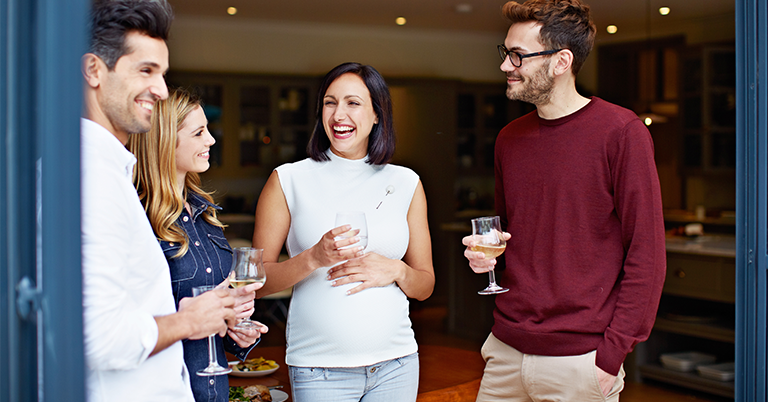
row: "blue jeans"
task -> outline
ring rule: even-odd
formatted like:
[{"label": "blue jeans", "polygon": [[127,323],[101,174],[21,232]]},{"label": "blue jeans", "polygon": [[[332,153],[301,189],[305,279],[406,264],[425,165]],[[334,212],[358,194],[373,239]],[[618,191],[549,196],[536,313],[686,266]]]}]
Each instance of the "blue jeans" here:
[{"label": "blue jeans", "polygon": [[418,352],[410,355],[382,362],[369,366],[345,368],[289,367],[292,394],[295,402],[370,402],[415,401],[417,396],[419,373]]}]

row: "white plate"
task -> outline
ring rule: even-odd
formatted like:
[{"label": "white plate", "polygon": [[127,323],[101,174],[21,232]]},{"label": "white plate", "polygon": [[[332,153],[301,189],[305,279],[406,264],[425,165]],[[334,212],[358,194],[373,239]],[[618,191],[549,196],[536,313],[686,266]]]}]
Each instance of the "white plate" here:
[{"label": "white plate", "polygon": [[272,374],[279,368],[279,363],[276,368],[267,370],[247,371],[240,371],[236,369],[235,365],[239,363],[238,361],[233,361],[229,362],[230,369],[232,367],[232,371],[229,375],[240,377],[260,377]]},{"label": "white plate", "polygon": [[702,377],[708,378],[721,381],[732,381],[735,377],[735,364],[732,362],[728,363],[723,363],[711,365],[702,365],[697,367],[697,370]]},{"label": "white plate", "polygon": [[274,390],[270,390],[270,394],[272,398],[273,402],[283,402],[287,400],[288,398],[288,394],[282,391],[273,389]]},{"label": "white plate", "polygon": [[700,352],[690,351],[692,352],[671,353],[661,354],[660,359],[663,367],[673,370],[686,372],[695,370],[696,366],[715,363],[716,356]]}]

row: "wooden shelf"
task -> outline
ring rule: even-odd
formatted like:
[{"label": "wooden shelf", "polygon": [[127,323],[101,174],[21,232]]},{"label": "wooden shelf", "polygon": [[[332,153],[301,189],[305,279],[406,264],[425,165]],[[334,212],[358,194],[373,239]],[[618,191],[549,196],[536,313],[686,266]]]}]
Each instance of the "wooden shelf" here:
[{"label": "wooden shelf", "polygon": [[735,330],[731,328],[709,323],[700,323],[680,322],[661,317],[657,317],[654,326],[654,330],[657,330],[712,340],[731,343],[734,343],[735,337]]},{"label": "wooden shelf", "polygon": [[734,399],[735,391],[734,381],[718,381],[705,378],[700,376],[695,372],[681,372],[667,369],[657,364],[646,364],[639,367],[640,372],[642,377],[666,383],[684,387],[717,395]]}]

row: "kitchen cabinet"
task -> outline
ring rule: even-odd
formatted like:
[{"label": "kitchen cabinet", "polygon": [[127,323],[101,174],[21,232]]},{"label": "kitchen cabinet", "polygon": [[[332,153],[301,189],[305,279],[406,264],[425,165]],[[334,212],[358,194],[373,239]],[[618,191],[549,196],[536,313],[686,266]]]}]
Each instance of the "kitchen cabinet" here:
[{"label": "kitchen cabinet", "polygon": [[735,237],[727,235],[717,236],[704,236],[692,239],[676,238],[667,240],[667,273],[662,298],[654,328],[647,342],[637,346],[635,356],[640,379],[654,380],[730,398],[734,398],[734,382],[713,380],[702,377],[695,372],[682,372],[668,369],[659,364],[659,356],[664,353],[695,351],[715,355],[718,362],[734,362],[735,315]]},{"label": "kitchen cabinet", "polygon": [[[536,109],[533,105],[518,101],[510,101],[505,94],[505,84],[476,84],[462,83],[457,90],[456,100],[456,166],[457,178],[455,186],[458,213],[457,217],[464,218],[477,215],[476,211],[493,211],[494,173],[493,169],[495,141],[501,129],[515,119]],[[468,215],[464,216],[460,211],[467,211]]]},{"label": "kitchen cabinet", "polygon": [[209,177],[247,177],[256,174],[266,175],[275,167],[282,163],[296,161],[306,157],[305,148],[314,125],[314,116],[318,79],[314,77],[291,77],[185,72],[173,72],[168,74],[167,80],[170,86],[190,88],[201,96],[209,123],[209,128],[218,144],[212,148],[212,168],[205,174]]},{"label": "kitchen cabinet", "polygon": [[732,45],[708,45],[688,49],[683,53],[681,65],[682,88],[681,111],[683,130],[681,157],[684,170],[689,173],[731,173],[735,170],[736,156],[736,141],[735,50]]}]

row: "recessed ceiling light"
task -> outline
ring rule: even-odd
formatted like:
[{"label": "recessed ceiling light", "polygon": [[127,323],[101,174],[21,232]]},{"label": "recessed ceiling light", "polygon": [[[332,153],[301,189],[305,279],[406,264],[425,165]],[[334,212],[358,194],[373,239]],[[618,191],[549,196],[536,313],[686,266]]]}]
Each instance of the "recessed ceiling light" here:
[{"label": "recessed ceiling light", "polygon": [[664,16],[668,15],[670,12],[671,11],[669,7],[663,7],[659,8],[659,13]]},{"label": "recessed ceiling light", "polygon": [[235,15],[238,11],[236,7],[228,7],[227,9],[227,13],[230,15]]},{"label": "recessed ceiling light", "polygon": [[618,31],[618,27],[615,25],[609,25],[606,27],[606,31],[610,34],[614,34]]},{"label": "recessed ceiling light", "polygon": [[406,24],[406,18],[401,16],[402,17],[397,17],[395,21],[397,25],[402,26]]},{"label": "recessed ceiling light", "polygon": [[473,7],[471,4],[465,3],[460,3],[462,4],[457,4],[455,7],[456,12],[461,13],[470,13],[473,11]]}]

